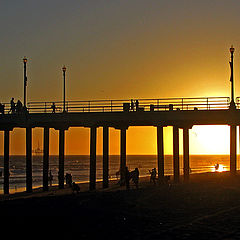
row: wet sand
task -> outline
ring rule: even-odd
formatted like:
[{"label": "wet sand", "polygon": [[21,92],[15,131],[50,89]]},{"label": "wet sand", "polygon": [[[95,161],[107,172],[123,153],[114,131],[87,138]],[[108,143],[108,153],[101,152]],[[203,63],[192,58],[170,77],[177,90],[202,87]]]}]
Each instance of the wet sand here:
[{"label": "wet sand", "polygon": [[32,194],[21,193],[10,196],[8,200],[2,198],[0,202],[0,215],[5,219],[11,216],[11,221],[4,222],[13,225],[15,230],[10,234],[20,234],[28,232],[28,228],[40,237],[63,237],[76,236],[80,239],[194,239],[240,239],[240,174],[238,173],[235,177],[231,177],[227,172],[224,173],[208,173],[191,175],[190,182],[176,184],[172,183],[163,185],[154,185],[149,183],[149,178],[141,178],[139,190],[132,185],[130,190],[118,186],[115,182],[111,182],[110,188],[105,190],[101,189],[101,183],[97,183],[97,190],[92,192],[88,192],[88,184],[80,184],[81,192],[74,195],[70,189],[58,190],[57,188],[45,193],[40,192],[37,190]]}]

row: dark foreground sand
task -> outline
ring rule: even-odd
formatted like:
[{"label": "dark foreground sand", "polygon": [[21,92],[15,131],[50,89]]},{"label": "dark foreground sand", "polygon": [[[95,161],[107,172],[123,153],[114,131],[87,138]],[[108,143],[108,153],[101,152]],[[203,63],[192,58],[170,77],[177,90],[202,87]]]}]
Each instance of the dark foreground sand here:
[{"label": "dark foreground sand", "polygon": [[51,191],[47,193],[35,193],[31,195],[16,195],[8,200],[0,200],[0,214],[5,223],[1,226],[4,232],[5,226],[10,226],[9,234],[13,236],[29,236],[33,238],[59,238],[76,237],[80,239],[240,239],[240,175],[231,178],[228,173],[208,173],[191,175],[190,183],[185,183],[155,186],[148,183],[148,179],[141,179],[140,189],[132,187],[129,191],[119,187],[113,182],[108,190],[98,190],[93,192],[83,191],[88,186],[82,185],[80,194],[72,194],[69,188],[62,191]]}]

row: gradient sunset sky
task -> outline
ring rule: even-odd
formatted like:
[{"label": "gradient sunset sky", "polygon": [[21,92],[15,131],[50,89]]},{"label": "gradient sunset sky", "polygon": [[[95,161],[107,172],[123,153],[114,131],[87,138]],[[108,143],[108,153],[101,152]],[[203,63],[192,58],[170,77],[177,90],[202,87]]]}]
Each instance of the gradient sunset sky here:
[{"label": "gradient sunset sky", "polygon": [[[187,97],[230,96],[230,88],[229,47],[233,44],[235,48],[235,84],[236,96],[240,96],[239,80],[240,70],[240,2],[235,0],[213,0],[209,1],[181,0],[113,0],[109,1],[95,0],[90,1],[34,0],[1,0],[0,6],[1,52],[0,64],[1,102],[9,102],[12,97],[23,100],[23,69],[22,58],[27,55],[28,61],[28,101],[53,101],[62,100],[62,75],[61,68],[65,64],[67,68],[67,83],[66,96],[67,100],[119,99],[144,98]],[[194,127],[190,132],[190,152],[195,154],[204,153],[229,153],[229,129],[216,127],[206,128],[201,132],[199,128]],[[127,138],[127,154],[156,154],[156,128],[129,128]],[[66,154],[89,154],[89,129],[83,128],[71,128],[66,134]],[[21,129],[15,129],[11,134],[11,154],[25,154],[25,132]],[[119,154],[119,130],[110,129],[110,154]],[[166,128],[165,133],[165,154],[172,154],[172,135],[171,128]],[[58,131],[51,131],[51,154],[58,154]],[[36,148],[38,143],[42,146],[42,129],[33,129],[33,147]],[[216,133],[221,141],[211,147],[200,137],[204,132],[208,138],[213,137],[212,142],[216,142]],[[99,129],[98,154],[101,154],[101,129]],[[0,141],[0,153],[2,153],[3,139],[1,136]]]}]

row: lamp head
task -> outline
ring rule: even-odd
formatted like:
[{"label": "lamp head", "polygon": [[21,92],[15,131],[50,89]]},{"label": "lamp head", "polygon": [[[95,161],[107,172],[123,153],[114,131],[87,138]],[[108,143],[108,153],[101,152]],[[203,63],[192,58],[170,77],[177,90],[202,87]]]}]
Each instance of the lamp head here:
[{"label": "lamp head", "polygon": [[23,61],[25,63],[27,63],[27,59],[26,56],[24,56]]},{"label": "lamp head", "polygon": [[233,44],[230,49],[230,53],[233,54],[235,50],[233,46]]},{"label": "lamp head", "polygon": [[65,72],[66,72],[66,69],[65,64],[62,68],[62,71]]}]

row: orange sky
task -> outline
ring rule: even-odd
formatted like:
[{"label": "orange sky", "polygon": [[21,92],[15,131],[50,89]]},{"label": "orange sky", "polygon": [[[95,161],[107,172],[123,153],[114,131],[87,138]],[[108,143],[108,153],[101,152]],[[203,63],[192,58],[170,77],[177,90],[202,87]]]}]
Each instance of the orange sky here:
[{"label": "orange sky", "polygon": [[[82,1],[44,0],[40,2],[23,0],[24,1],[2,1],[0,10],[1,44],[0,48],[1,52],[0,64],[1,102],[9,102],[12,96],[18,99],[23,99],[23,79],[22,58],[27,55],[28,60],[28,101],[54,101],[62,99],[62,76],[61,67],[65,64],[67,68],[67,81],[66,96],[67,100],[117,99],[182,97],[230,96],[230,89],[229,48],[232,44],[236,47],[235,58],[235,84],[236,96],[240,96],[239,79],[239,67],[240,57],[239,50],[240,34],[239,30],[240,14],[240,2],[232,0],[191,1],[183,0],[163,0],[159,1],[151,0]],[[127,154],[156,154],[156,129],[150,128],[129,128],[127,136]],[[77,128],[68,130],[66,136],[66,154],[89,154],[89,129]],[[190,136],[192,153],[225,153],[229,151],[227,130],[223,128],[223,148],[204,146],[204,140],[192,130]],[[25,142],[24,130],[15,129],[11,135],[11,154],[25,154]],[[119,154],[119,131],[111,129],[110,134],[110,154]],[[171,127],[165,130],[165,146],[167,155],[172,152],[172,138]],[[51,154],[57,154],[58,141],[57,132],[51,130]],[[38,140],[42,144],[42,129],[33,129],[33,146],[37,147]],[[101,134],[99,134],[98,154],[101,152]],[[213,135],[209,129],[205,132],[209,139]],[[2,136],[0,142],[0,152],[2,152]]]}]

